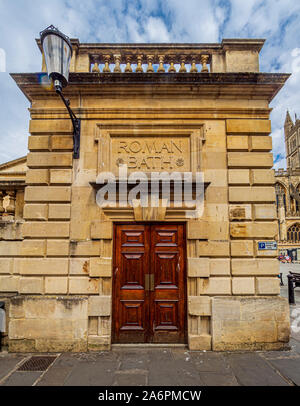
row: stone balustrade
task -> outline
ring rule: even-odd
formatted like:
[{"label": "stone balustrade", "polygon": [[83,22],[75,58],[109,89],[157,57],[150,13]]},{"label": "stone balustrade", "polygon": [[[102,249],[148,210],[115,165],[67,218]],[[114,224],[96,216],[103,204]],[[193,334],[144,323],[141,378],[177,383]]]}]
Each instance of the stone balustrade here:
[{"label": "stone balustrade", "polygon": [[[259,39],[225,39],[220,43],[205,44],[197,43],[161,43],[151,44],[133,43],[129,44],[105,43],[80,43],[78,39],[72,39],[73,54],[70,66],[70,72],[111,73],[202,73],[251,72],[259,72],[259,53],[265,40]],[[46,72],[46,67],[44,57],[42,63],[42,72]],[[37,43],[42,53],[41,41],[38,38]]]},{"label": "stone balustrade", "polygon": [[211,55],[200,51],[192,53],[167,53],[169,52],[163,53],[154,50],[150,50],[151,54],[142,48],[133,52],[129,52],[120,48],[117,53],[113,52],[108,53],[94,53],[90,55],[90,71],[100,73],[133,73],[131,72],[140,73],[198,73],[209,72],[209,66],[211,59]]}]

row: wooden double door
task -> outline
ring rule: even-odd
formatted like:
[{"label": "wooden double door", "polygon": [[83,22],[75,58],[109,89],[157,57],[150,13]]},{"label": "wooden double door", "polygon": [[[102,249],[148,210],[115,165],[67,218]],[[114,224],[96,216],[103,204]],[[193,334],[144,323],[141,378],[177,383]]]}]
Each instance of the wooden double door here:
[{"label": "wooden double door", "polygon": [[113,286],[113,326],[112,330],[113,342],[118,343],[184,343],[186,335],[186,255],[185,224],[174,224],[164,223],[162,224],[121,224],[115,226]]}]

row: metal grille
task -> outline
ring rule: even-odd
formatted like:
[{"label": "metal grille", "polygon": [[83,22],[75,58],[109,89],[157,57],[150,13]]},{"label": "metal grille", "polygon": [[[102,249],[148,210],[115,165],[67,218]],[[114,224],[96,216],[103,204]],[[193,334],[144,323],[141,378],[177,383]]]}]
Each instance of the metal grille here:
[{"label": "metal grille", "polygon": [[32,356],[32,357],[22,364],[18,369],[18,371],[45,371],[54,361],[57,357],[55,356]]}]

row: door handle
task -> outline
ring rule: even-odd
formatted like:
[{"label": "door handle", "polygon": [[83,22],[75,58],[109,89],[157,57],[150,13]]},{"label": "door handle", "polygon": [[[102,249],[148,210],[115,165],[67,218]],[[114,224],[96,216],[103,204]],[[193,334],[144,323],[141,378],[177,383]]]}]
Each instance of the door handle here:
[{"label": "door handle", "polygon": [[154,274],[150,274],[150,291],[154,291]]},{"label": "door handle", "polygon": [[154,274],[145,274],[145,290],[148,291],[154,291]]},{"label": "door handle", "polygon": [[145,291],[149,291],[150,289],[149,290],[150,284],[150,274],[145,274]]}]

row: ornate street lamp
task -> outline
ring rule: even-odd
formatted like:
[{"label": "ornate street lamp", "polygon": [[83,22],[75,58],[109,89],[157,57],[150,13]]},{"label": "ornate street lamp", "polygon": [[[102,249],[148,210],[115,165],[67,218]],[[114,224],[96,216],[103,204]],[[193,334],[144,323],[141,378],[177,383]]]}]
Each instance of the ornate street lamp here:
[{"label": "ornate street lamp", "polygon": [[73,51],[70,39],[55,27],[52,24],[40,33],[41,42],[46,63],[48,76],[53,82],[55,90],[60,96],[68,111],[72,122],[74,131],[73,134],[74,145],[73,150],[73,156],[75,159],[79,158],[80,136],[80,119],[77,118],[70,107],[70,101],[63,96],[62,89],[68,85],[70,63]]}]

